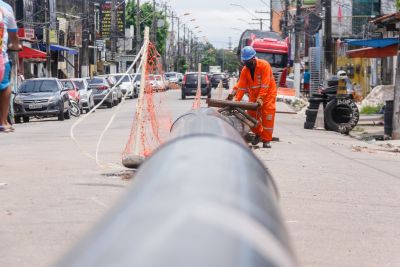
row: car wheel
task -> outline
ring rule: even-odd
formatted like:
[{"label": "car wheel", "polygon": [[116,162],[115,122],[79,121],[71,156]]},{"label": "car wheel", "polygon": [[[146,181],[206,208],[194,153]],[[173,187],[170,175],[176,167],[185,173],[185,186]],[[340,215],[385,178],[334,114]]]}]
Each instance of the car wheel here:
[{"label": "car wheel", "polygon": [[15,123],[17,124],[21,123],[21,116],[15,116],[14,119]]},{"label": "car wheel", "polygon": [[70,109],[68,109],[64,114],[64,118],[67,119],[67,120],[71,118],[71,116]]},{"label": "car wheel", "polygon": [[64,121],[65,117],[64,116],[64,111],[62,110],[61,109],[58,115],[58,120],[60,121]]},{"label": "car wheel", "polygon": [[28,116],[24,116],[23,118],[23,122],[26,123],[27,123],[31,120],[30,119]]},{"label": "car wheel", "polygon": [[112,101],[110,102],[108,102],[107,105],[108,108],[112,108],[113,107],[113,103],[115,102]]}]

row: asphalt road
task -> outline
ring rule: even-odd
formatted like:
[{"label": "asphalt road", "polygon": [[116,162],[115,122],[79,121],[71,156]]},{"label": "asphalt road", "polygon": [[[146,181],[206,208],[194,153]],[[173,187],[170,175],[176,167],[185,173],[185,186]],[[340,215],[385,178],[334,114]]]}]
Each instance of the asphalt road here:
[{"label": "asphalt road", "polygon": [[[400,256],[397,251],[400,246],[400,172],[399,155],[378,150],[376,146],[366,144],[338,134],[321,131],[308,131],[302,129],[303,118],[299,115],[282,115],[277,116],[275,136],[280,138],[280,143],[273,143],[273,149],[256,149],[255,153],[262,159],[275,177],[281,196],[282,210],[296,251],[302,266],[400,266]],[[1,157],[0,163],[0,266],[21,267],[51,266],[102,217],[124,192],[135,173],[120,167],[121,154],[127,141],[135,110],[136,100],[128,100],[121,108],[100,146],[99,157],[102,162],[113,163],[112,167],[102,168],[84,153],[94,154],[99,136],[115,109],[100,109],[76,128],[77,146],[70,137],[70,129],[76,118],[62,122],[51,119],[17,125],[14,134],[0,134]],[[172,120],[191,108],[194,99],[179,100],[179,90],[160,94],[162,103]],[[279,109],[288,109],[283,104],[279,104]]]}]

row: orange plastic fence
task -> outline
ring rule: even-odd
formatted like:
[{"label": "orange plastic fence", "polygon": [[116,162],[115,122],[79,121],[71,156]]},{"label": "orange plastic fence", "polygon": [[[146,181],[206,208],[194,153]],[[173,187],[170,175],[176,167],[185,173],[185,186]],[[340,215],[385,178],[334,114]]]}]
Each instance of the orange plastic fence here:
[{"label": "orange plastic fence", "polygon": [[[123,152],[123,157],[132,154],[134,144],[135,146],[134,134],[138,128],[140,132],[140,156],[148,157],[167,137],[172,123],[170,112],[166,110],[165,99],[165,91],[159,92],[152,84],[152,80],[149,79],[149,75],[159,75],[163,76],[164,72],[162,66],[161,57],[153,43],[149,43],[147,54],[148,56],[146,67],[144,96],[142,105],[143,109],[141,112],[136,113],[132,125],[128,141]],[[138,114],[142,114],[141,118]]]}]

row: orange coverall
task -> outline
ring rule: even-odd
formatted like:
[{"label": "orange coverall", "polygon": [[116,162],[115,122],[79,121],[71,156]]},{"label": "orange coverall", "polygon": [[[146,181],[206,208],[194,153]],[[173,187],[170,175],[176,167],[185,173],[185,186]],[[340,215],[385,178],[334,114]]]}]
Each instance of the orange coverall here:
[{"label": "orange coverall", "polygon": [[241,100],[246,92],[249,98],[249,102],[256,102],[260,98],[263,104],[257,111],[248,111],[248,114],[257,119],[259,122],[257,126],[251,130],[262,139],[263,142],[267,142],[272,141],[276,108],[276,102],[277,90],[271,66],[266,60],[256,59],[256,65],[254,75],[254,80],[253,80],[249,69],[245,66],[242,70],[239,80],[233,89],[236,93],[235,98],[236,102]]}]

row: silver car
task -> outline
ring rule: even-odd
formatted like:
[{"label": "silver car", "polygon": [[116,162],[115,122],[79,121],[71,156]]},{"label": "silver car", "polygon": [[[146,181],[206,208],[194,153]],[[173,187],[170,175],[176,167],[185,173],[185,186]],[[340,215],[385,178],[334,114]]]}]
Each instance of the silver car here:
[{"label": "silver car", "polygon": [[118,83],[120,81],[119,87],[120,86],[123,95],[127,94],[130,98],[138,97],[137,96],[137,90],[135,93],[135,88],[133,79],[131,74],[120,73],[118,74],[110,74],[110,76],[113,76]]},{"label": "silver car", "polygon": [[38,78],[34,79],[29,79],[24,81],[18,89],[18,91],[14,99],[14,114],[16,123],[20,123],[22,117],[24,122],[29,122],[30,117],[49,117],[56,116],[61,122],[65,119],[70,119],[70,106],[68,93],[68,89],[64,88],[58,79],[54,78]]},{"label": "silver car", "polygon": [[106,104],[108,108],[111,108],[118,103],[117,93],[116,90],[112,89],[108,80],[106,77],[95,77],[91,78],[87,78],[87,81],[91,90],[93,90],[94,100],[95,104],[96,104],[102,101],[107,94],[107,97],[104,102],[105,106]]},{"label": "silver car", "polygon": [[135,73],[137,74],[132,74],[131,76],[134,83],[134,90],[135,94],[134,97],[137,98],[139,94],[141,82],[141,74],[139,73]]},{"label": "silver car", "polygon": [[82,105],[83,110],[87,112],[91,110],[95,105],[94,100],[93,90],[89,87],[87,80],[82,78],[73,78],[75,79],[71,79],[75,84],[78,88],[80,96],[80,101]]},{"label": "silver car", "polygon": [[122,87],[118,84],[116,79],[114,75],[113,77],[113,74],[108,74],[106,75],[101,75],[97,77],[102,77],[106,78],[111,88],[111,90],[115,91],[117,95],[116,102],[113,104],[116,106],[121,102],[123,95],[121,88]]}]

